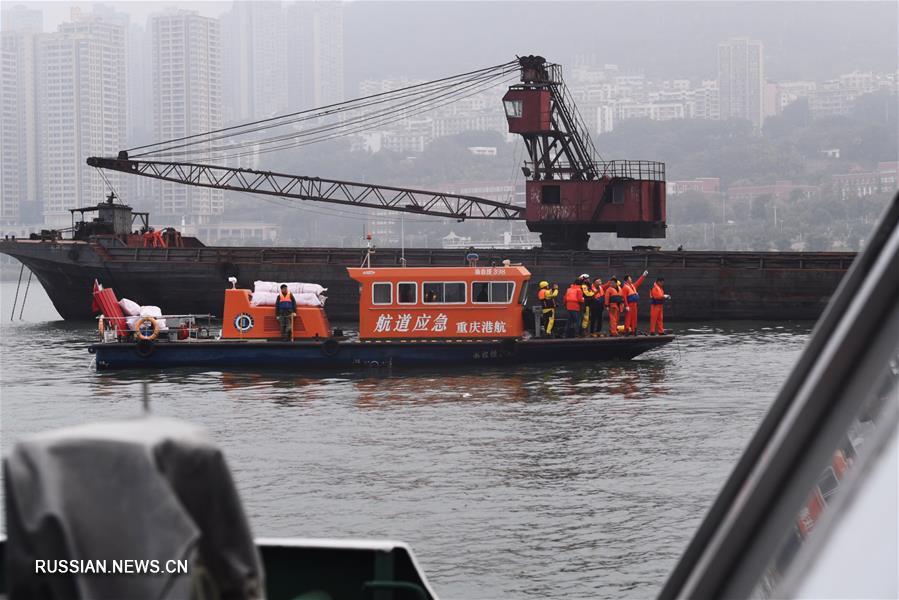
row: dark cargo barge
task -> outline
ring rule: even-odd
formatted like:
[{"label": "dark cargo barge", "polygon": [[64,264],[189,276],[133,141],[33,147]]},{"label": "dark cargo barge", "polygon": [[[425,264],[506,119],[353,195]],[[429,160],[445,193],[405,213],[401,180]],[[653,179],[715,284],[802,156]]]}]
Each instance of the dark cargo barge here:
[{"label": "dark cargo barge", "polygon": [[[0,251],[22,261],[42,284],[58,312],[64,319],[88,319],[92,317],[90,295],[94,279],[115,288],[120,295],[158,306],[168,313],[222,313],[222,292],[229,276],[237,276],[239,285],[252,288],[255,280],[313,281],[328,288],[328,311],[334,320],[356,320],[359,294],[356,284],[346,281],[345,267],[361,265],[365,248],[207,247],[188,237],[183,241],[197,246],[157,248],[127,247],[109,238],[89,241],[1,240]],[[602,277],[649,271],[651,276],[664,276],[673,299],[666,311],[668,320],[748,319],[783,320],[813,320],[818,317],[852,261],[856,253],[781,253],[670,251],[555,251],[538,248],[527,250],[477,250],[481,265],[501,264],[504,259],[529,265],[537,280],[558,281],[561,286],[583,272]],[[403,252],[408,266],[464,266],[466,251],[435,249],[407,249]],[[372,266],[400,266],[400,249],[379,249],[372,257]]]}]

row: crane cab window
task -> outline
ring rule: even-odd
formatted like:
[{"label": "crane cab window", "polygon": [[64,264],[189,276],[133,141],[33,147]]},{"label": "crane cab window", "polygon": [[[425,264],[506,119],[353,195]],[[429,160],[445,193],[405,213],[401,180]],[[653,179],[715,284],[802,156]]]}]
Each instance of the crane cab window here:
[{"label": "crane cab window", "polygon": [[423,285],[423,301],[426,303],[437,303],[448,304],[465,303],[465,282],[425,282]]},{"label": "crane cab window", "polygon": [[510,303],[513,297],[514,287],[514,282],[472,282],[472,302],[477,303]]},{"label": "crane cab window", "polygon": [[382,282],[384,283],[374,283],[372,286],[372,304],[376,304],[380,305],[392,303],[392,283]]},{"label": "crane cab window", "polygon": [[518,118],[522,117],[523,111],[523,104],[522,100],[507,100],[503,102],[505,107],[506,116],[510,118]]},{"label": "crane cab window", "polygon": [[556,205],[561,204],[561,191],[559,185],[543,185],[541,188],[541,204],[551,204]]},{"label": "crane cab window", "polygon": [[397,298],[399,304],[415,304],[417,301],[417,284],[413,282],[402,282],[397,284]]}]

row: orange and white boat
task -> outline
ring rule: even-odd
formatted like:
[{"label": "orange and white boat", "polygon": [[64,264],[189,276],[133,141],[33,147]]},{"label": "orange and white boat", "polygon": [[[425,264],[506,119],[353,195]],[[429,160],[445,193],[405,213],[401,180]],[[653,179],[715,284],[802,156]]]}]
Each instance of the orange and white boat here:
[{"label": "orange and white boat", "polygon": [[[190,317],[167,335],[147,320],[132,333],[119,326],[123,321],[111,290],[95,291],[106,321],[102,341],[90,347],[99,369],[190,366],[223,369],[270,367],[300,369],[395,366],[400,367],[617,360],[628,359],[673,341],[672,335],[572,339],[540,337],[539,324],[533,332],[526,329],[529,271],[519,264],[487,267],[347,268],[348,275],[360,284],[359,333],[349,336],[331,328],[324,306],[297,306],[290,337],[283,339],[274,306],[253,306],[251,289],[225,289],[222,329],[205,334]],[[98,299],[96,293],[112,296]]]}]

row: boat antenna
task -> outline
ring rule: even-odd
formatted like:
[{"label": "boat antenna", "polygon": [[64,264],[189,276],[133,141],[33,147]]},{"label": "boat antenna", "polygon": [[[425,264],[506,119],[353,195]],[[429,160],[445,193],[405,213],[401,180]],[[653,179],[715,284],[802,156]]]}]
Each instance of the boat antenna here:
[{"label": "boat antenna", "polygon": [[364,268],[371,268],[371,255],[375,253],[375,248],[372,242],[372,236],[369,232],[365,237],[367,241],[366,251],[363,260],[361,267]]}]

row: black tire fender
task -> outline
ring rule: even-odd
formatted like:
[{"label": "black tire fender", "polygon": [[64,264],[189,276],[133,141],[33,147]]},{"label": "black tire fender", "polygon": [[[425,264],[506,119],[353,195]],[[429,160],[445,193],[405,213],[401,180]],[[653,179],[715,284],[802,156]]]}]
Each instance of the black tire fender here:
[{"label": "black tire fender", "polygon": [[338,341],[332,338],[330,338],[321,343],[321,352],[324,356],[329,357],[333,357],[338,353],[340,349]]},{"label": "black tire fender", "polygon": [[147,358],[154,353],[156,344],[153,340],[145,339],[139,339],[135,345],[135,351],[137,355],[143,358]]},{"label": "black tire fender", "polygon": [[518,351],[518,340],[515,338],[505,338],[501,343],[501,349],[504,355],[511,356],[515,356]]}]

